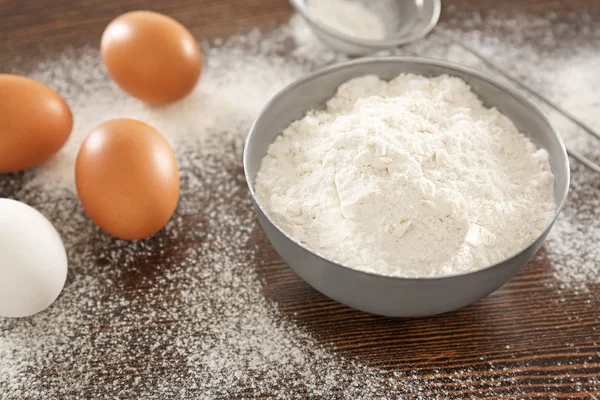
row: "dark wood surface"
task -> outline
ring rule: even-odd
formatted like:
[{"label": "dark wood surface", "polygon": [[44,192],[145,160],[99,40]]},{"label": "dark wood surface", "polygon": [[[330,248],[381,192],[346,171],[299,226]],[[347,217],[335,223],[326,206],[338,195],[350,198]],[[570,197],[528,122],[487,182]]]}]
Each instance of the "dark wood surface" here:
[{"label": "dark wood surface", "polygon": [[[257,236],[261,251],[260,277],[264,280],[264,292],[290,320],[308,329],[312,334],[335,347],[335,351],[359,363],[394,371],[408,371],[417,367],[426,375],[438,369],[450,370],[469,368],[475,389],[449,385],[445,390],[453,390],[453,396],[485,397],[485,383],[496,376],[486,364],[491,360],[499,370],[514,370],[514,380],[504,382],[506,397],[521,398],[531,397],[586,398],[600,395],[598,383],[591,378],[600,375],[600,332],[597,302],[600,298],[600,287],[592,287],[592,295],[566,291],[558,292],[552,283],[556,283],[543,250],[513,281],[486,299],[459,311],[435,317],[416,319],[390,319],[373,316],[349,309],[319,294],[302,281],[280,260],[260,231]],[[98,44],[101,32],[107,23],[118,14],[131,9],[152,9],[174,16],[189,28],[196,37],[221,36],[256,26],[267,28],[288,19],[292,11],[287,2],[282,0],[180,0],[172,1],[124,0],[34,0],[0,0],[0,73],[18,63],[25,66],[47,52],[57,51],[64,45]],[[445,0],[442,20],[457,26],[473,12],[509,17],[519,14],[555,13],[566,21],[570,13],[586,11],[594,21],[600,21],[600,0]],[[5,180],[0,187],[10,191],[0,195],[10,197],[11,184]],[[436,393],[433,388],[424,388],[424,395]],[[486,362],[480,361],[480,355],[486,355]]]}]

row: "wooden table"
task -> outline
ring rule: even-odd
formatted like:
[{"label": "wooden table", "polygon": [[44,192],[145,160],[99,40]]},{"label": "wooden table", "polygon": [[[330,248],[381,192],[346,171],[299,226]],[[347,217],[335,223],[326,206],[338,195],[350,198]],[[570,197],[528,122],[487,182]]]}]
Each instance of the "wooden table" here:
[{"label": "wooden table", "polygon": [[[265,296],[276,304],[281,314],[323,342],[330,343],[335,352],[357,363],[374,366],[390,372],[418,369],[422,377],[436,381],[436,371],[469,370],[469,385],[442,383],[447,391],[441,392],[434,386],[423,388],[422,398],[438,396],[479,398],[500,393],[509,398],[589,398],[600,395],[600,325],[596,303],[600,300],[600,287],[591,287],[592,293],[556,292],[551,268],[542,251],[516,278],[493,295],[459,311],[435,317],[416,319],[388,319],[365,314],[345,307],[321,295],[302,281],[282,262],[261,233],[257,232],[256,237],[261,249],[261,262],[258,268]],[[148,8],[171,15],[187,26],[196,37],[222,36],[256,26],[266,28],[286,20],[293,12],[285,0],[187,0],[165,1],[135,0],[53,0],[0,0],[0,72],[6,72],[16,66],[25,68],[68,45],[98,44],[101,30],[113,17],[128,10]],[[600,0],[445,0],[441,22],[447,26],[459,26],[476,11],[486,15],[493,11],[497,18],[509,18],[518,14],[541,15],[552,12],[567,23],[571,12],[588,11],[591,21],[600,23]],[[13,197],[19,191],[21,175],[0,176],[0,197]],[[501,390],[489,392],[486,385],[497,376],[496,371],[512,372],[513,379],[501,381]],[[98,387],[80,393],[84,398],[103,398],[107,394]],[[119,379],[119,371],[107,368],[103,380]],[[10,393],[2,393],[4,382],[0,382],[0,398],[13,398]]]}]

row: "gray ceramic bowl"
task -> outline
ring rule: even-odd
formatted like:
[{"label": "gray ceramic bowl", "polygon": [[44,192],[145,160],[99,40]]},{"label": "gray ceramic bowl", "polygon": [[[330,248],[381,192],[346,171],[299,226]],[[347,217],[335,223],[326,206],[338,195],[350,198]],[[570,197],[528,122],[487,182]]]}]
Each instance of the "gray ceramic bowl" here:
[{"label": "gray ceramic bowl", "polygon": [[355,0],[362,3],[369,9],[377,14],[383,20],[387,33],[384,39],[378,40],[368,40],[347,35],[325,24],[313,16],[306,0],[288,0],[307,22],[317,37],[326,44],[332,48],[350,55],[363,55],[373,53],[377,51],[396,47],[419,39],[427,35],[436,25],[439,19],[441,10],[441,0]]},{"label": "gray ceramic bowl", "polygon": [[[433,315],[461,308],[486,296],[508,282],[534,255],[543,243],[567,197],[570,175],[567,153],[561,139],[541,110],[517,91],[477,72],[456,64],[421,58],[390,57],[386,58],[365,58],[330,67],[299,80],[285,88],[268,103],[254,123],[247,138],[244,153],[244,166],[247,181],[259,221],[273,246],[285,262],[303,279],[313,287],[327,296],[351,307],[374,314],[401,317]],[[510,118],[521,132],[529,136],[534,143],[549,152],[551,168],[555,176],[554,196],[557,209],[555,217],[541,236],[519,252],[501,262],[472,272],[433,278],[410,278],[388,277],[359,271],[331,262],[295,241],[280,229],[258,204],[254,191],[255,177],[270,144],[292,121],[302,118],[308,110],[321,108],[335,93],[338,86],[352,78],[374,73],[384,79],[390,79],[402,73],[413,73],[426,76],[449,75],[459,77],[468,83],[488,107],[495,107]]]}]

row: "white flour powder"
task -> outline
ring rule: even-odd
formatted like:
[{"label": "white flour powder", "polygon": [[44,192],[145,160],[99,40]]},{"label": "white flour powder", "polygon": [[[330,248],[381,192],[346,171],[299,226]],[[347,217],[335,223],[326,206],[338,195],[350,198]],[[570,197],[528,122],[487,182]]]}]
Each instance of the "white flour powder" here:
[{"label": "white flour powder", "polygon": [[347,35],[367,39],[381,39],[385,37],[385,25],[378,15],[359,2],[346,0],[308,0],[307,4],[313,16],[325,24]]},{"label": "white flour powder", "polygon": [[270,147],[257,176],[256,187],[258,198],[278,224],[294,238],[328,258],[345,265],[386,275],[419,277],[450,274],[482,267],[499,261],[517,252],[541,234],[554,215],[553,178],[548,161],[548,153],[519,133],[513,123],[497,110],[485,108],[467,84],[459,79],[446,76],[427,78],[410,74],[400,76],[388,83],[374,76],[356,78],[342,85],[323,111],[311,112],[303,119],[293,123]]},{"label": "white flour powder", "polygon": [[[70,142],[49,164],[18,176],[0,176],[0,196],[12,196],[37,208],[56,225],[69,254],[69,276],[58,302],[42,313],[25,319],[0,319],[0,398],[9,400],[71,398],[151,399],[295,398],[342,399],[375,398],[449,399],[462,392],[466,398],[501,398],[564,397],[566,388],[588,399],[600,392],[598,341],[598,290],[577,294],[571,289],[575,283],[597,287],[600,231],[600,178],[574,162],[572,197],[553,232],[555,237],[537,257],[553,257],[529,266],[525,274],[505,290],[465,310],[426,320],[395,321],[356,313],[317,294],[293,276],[286,266],[261,263],[266,246],[259,251],[252,245],[261,235],[246,191],[240,159],[244,138],[256,113],[276,91],[312,69],[346,58],[324,47],[297,16],[270,35],[254,31],[211,46],[202,44],[207,63],[199,86],[190,97],[169,107],[148,108],[121,92],[107,76],[96,48],[78,49],[50,58],[44,48],[43,63],[33,70],[14,67],[14,72],[26,74],[52,85],[66,97],[77,118]],[[73,160],[82,137],[102,121],[121,116],[139,118],[153,123],[176,147],[181,170],[181,198],[175,217],[159,235],[136,243],[117,241],[100,232],[85,215],[72,189]],[[545,54],[522,43],[528,32],[540,33],[539,22],[524,17],[519,20],[488,20],[472,33],[455,32],[495,60],[559,102],[571,105],[574,99],[584,106],[572,109],[592,124],[600,111],[594,86],[599,88],[595,65],[569,63],[582,59],[563,52],[566,48],[579,53],[585,48],[550,32],[548,42],[554,50]],[[461,62],[494,75],[466,53],[434,33],[425,39],[393,51],[397,54],[430,56]],[[552,328],[563,335],[522,328],[539,315],[521,312],[526,303],[533,303],[557,322]],[[486,332],[466,339],[463,328],[486,325]],[[600,24],[579,23],[600,38]],[[502,337],[510,342],[511,354],[501,355]],[[574,78],[581,85],[563,93],[552,88],[568,88]],[[597,40],[589,43],[589,53],[598,55]],[[567,135],[585,140],[585,134],[570,129]],[[429,356],[415,355],[414,347],[427,348]],[[596,142],[590,141],[586,147],[598,157]],[[564,289],[542,286],[542,282],[562,284]],[[448,345],[458,350],[448,362]],[[422,336],[426,325],[436,336]],[[563,330],[581,320],[578,330]],[[579,64],[577,71],[562,67]]]}]

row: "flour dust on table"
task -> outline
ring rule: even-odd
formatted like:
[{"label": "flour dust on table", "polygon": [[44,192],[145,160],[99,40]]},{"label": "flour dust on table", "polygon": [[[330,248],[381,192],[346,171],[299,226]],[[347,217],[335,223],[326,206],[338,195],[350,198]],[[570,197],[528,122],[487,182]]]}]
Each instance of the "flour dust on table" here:
[{"label": "flour dust on table", "polygon": [[[598,356],[586,355],[585,373],[574,377],[553,365],[552,376],[540,375],[536,360],[518,356],[500,363],[493,363],[494,352],[450,366],[436,355],[395,373],[382,364],[353,358],[353,345],[341,350],[328,341],[328,333],[317,323],[307,327],[291,316],[285,316],[266,292],[261,277],[262,266],[253,242],[260,231],[252,213],[241,166],[241,150],[249,125],[266,101],[280,88],[315,68],[345,58],[320,44],[297,17],[268,35],[255,31],[214,44],[203,44],[207,60],[201,83],[191,96],[172,106],[151,109],[121,93],[105,74],[97,49],[88,48],[65,51],[60,57],[50,58],[32,71],[16,70],[48,83],[65,96],[77,117],[70,141],[48,165],[17,176],[0,177],[0,196],[10,195],[35,207],[53,222],[64,241],[69,261],[68,281],[60,298],[45,312],[26,319],[0,319],[0,392],[5,399],[78,398],[210,399],[237,396],[292,398],[372,398],[376,396],[444,399],[458,386],[477,397],[510,395],[525,399],[539,388],[521,384],[532,373],[550,395],[571,387],[600,391],[600,382],[593,370],[600,362]],[[76,149],[85,135],[105,119],[121,117],[140,118],[164,133],[177,150],[181,173],[181,200],[174,217],[157,237],[133,243],[115,240],[102,233],[85,216],[74,193],[72,172]],[[580,247],[589,247],[589,252],[575,254],[588,262],[575,266],[570,278],[560,272],[565,264],[553,260],[552,265],[567,294],[574,280],[585,286],[597,284],[597,245],[579,230],[599,231],[597,194],[600,181],[583,169],[576,169],[574,194],[563,221],[576,227],[570,234]],[[435,56],[472,62],[473,58],[448,44],[444,39],[435,35],[397,51],[401,54]],[[497,51],[511,61],[520,58],[482,32],[478,39],[456,32],[489,52]],[[549,258],[569,253],[567,244],[551,240],[546,249]],[[584,206],[584,217],[576,217],[574,201]],[[556,73],[544,82],[550,85],[564,78]],[[562,351],[577,356],[578,348],[567,346]],[[529,347],[515,337],[514,346]],[[558,61],[547,55],[545,62],[552,65]]]}]

